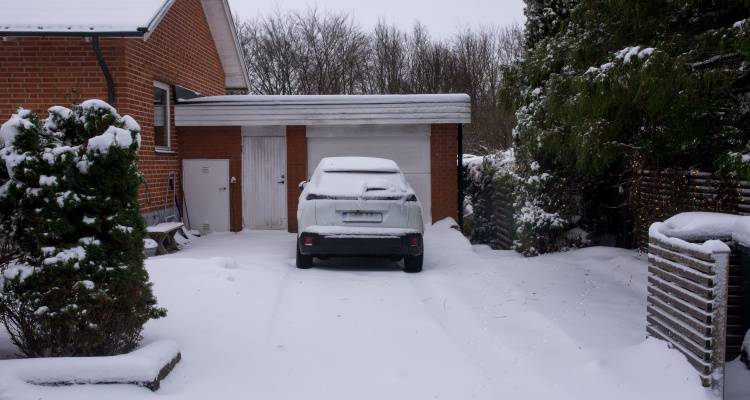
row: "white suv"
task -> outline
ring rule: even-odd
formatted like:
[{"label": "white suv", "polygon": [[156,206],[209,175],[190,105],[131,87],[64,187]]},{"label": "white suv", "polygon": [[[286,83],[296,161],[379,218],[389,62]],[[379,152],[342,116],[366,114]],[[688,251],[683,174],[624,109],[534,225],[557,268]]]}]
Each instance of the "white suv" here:
[{"label": "white suv", "polygon": [[302,190],[297,211],[298,231],[296,265],[300,268],[310,268],[313,264],[313,257],[324,258],[339,256],[381,256],[397,260],[404,259],[404,272],[421,272],[423,260],[423,226],[421,205],[396,163],[387,159],[363,157],[331,157],[322,159],[309,181],[300,183]]}]

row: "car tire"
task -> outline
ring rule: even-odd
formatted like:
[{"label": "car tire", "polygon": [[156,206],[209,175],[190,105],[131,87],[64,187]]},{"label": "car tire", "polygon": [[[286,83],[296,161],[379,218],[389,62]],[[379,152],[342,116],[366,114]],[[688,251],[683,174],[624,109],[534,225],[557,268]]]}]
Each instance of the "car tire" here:
[{"label": "car tire", "polygon": [[308,269],[312,267],[313,265],[313,256],[311,255],[304,255],[300,252],[299,247],[297,247],[296,256],[296,264],[297,268],[302,269]]},{"label": "car tire", "polygon": [[416,256],[404,256],[404,272],[411,273],[417,273],[422,271],[423,261],[423,255]]}]

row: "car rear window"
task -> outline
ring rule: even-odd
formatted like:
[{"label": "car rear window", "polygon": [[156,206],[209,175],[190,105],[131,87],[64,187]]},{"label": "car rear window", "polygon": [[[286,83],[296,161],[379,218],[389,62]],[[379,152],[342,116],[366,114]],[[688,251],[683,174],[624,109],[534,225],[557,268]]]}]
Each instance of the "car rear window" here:
[{"label": "car rear window", "polygon": [[392,188],[402,192],[406,190],[406,184],[402,174],[397,172],[392,172],[348,171],[329,171],[321,174],[317,187],[321,192],[334,194],[337,193],[361,193],[366,187],[370,190],[377,190],[382,187],[384,191]]}]

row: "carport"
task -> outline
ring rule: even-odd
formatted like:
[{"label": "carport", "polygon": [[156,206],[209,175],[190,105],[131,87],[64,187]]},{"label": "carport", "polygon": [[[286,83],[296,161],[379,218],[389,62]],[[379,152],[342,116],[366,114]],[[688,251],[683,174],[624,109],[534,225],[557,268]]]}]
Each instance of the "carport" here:
[{"label": "carport", "polygon": [[187,222],[191,228],[206,231],[219,231],[249,229],[286,229],[296,231],[296,207],[299,194],[298,183],[308,178],[321,158],[329,156],[368,156],[388,158],[397,161],[422,203],[425,221],[429,223],[446,217],[458,218],[459,190],[457,156],[461,151],[462,124],[470,123],[470,98],[464,94],[417,95],[248,96],[242,95],[202,97],[178,102],[174,109],[182,162],[183,201]]}]

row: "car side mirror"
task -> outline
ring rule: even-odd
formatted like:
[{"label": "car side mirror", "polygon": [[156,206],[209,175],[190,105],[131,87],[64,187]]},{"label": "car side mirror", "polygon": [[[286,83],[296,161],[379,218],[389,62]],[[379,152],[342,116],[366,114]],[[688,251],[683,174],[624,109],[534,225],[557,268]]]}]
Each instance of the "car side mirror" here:
[{"label": "car side mirror", "polygon": [[307,183],[307,181],[302,181],[298,184],[298,188],[301,190],[303,190],[305,187]]}]

